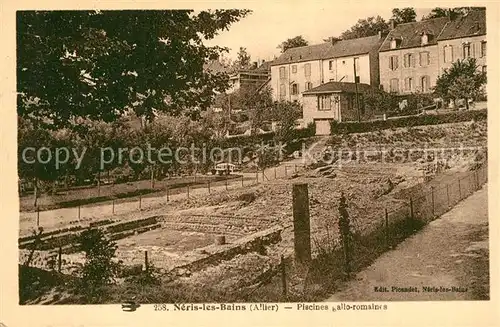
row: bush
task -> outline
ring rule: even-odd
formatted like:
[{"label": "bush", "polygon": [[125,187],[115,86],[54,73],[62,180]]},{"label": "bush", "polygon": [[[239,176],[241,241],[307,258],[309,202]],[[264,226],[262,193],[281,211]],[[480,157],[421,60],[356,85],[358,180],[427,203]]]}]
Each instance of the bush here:
[{"label": "bush", "polygon": [[102,231],[98,229],[88,229],[80,234],[78,239],[79,250],[85,252],[86,260],[81,272],[81,284],[79,288],[89,301],[93,302],[101,296],[106,286],[112,283],[118,271],[118,265],[111,260],[115,257],[117,247],[115,243],[107,239]]},{"label": "bush", "polygon": [[367,122],[351,122],[339,123],[336,121],[331,121],[331,134],[338,134],[362,133],[394,128],[444,124],[447,123],[454,123],[475,120],[473,121],[486,120],[487,118],[487,109],[483,110],[479,110],[455,112],[439,115],[425,115],[399,118],[397,119],[391,119],[384,121],[383,120]]}]

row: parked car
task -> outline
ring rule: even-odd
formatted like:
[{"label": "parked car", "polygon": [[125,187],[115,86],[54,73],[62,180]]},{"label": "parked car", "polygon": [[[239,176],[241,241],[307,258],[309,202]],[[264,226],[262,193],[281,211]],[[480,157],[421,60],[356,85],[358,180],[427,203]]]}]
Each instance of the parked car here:
[{"label": "parked car", "polygon": [[217,174],[222,175],[224,174],[229,175],[235,171],[236,170],[236,166],[234,164],[228,163],[219,163],[212,169],[212,173],[213,175]]}]

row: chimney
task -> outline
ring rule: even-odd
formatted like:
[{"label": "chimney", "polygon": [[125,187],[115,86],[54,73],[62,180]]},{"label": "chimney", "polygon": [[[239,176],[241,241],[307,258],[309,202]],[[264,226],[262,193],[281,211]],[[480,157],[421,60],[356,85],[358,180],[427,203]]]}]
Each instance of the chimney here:
[{"label": "chimney", "polygon": [[390,19],[389,24],[390,22],[390,30],[392,30],[396,27],[396,23],[395,23],[394,19]]},{"label": "chimney", "polygon": [[253,62],[253,67],[255,70],[258,66],[258,63],[257,62]]},{"label": "chimney", "polygon": [[329,38],[332,45],[333,45],[342,39],[339,38],[337,37],[331,37]]}]

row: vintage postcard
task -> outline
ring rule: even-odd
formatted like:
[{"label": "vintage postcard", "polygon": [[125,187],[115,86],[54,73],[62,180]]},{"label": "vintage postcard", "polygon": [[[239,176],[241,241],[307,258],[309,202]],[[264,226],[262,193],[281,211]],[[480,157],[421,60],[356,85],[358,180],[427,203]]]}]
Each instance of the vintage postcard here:
[{"label": "vintage postcard", "polygon": [[2,149],[6,154],[2,167],[3,194],[2,249],[3,266],[0,326],[59,326],[216,325],[236,320],[259,326],[294,325],[342,326],[389,325],[442,325],[491,326],[500,324],[498,309],[497,214],[494,192],[498,164],[494,142],[498,100],[498,4],[357,2],[261,2],[235,3],[83,3],[79,5],[5,2],[2,7],[5,75],[2,79]]}]

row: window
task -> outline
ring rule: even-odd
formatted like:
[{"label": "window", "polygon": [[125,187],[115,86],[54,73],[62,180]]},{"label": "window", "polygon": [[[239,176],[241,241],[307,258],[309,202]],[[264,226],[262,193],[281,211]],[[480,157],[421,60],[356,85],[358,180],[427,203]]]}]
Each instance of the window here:
[{"label": "window", "polygon": [[390,43],[390,48],[392,49],[396,49],[397,45],[397,43],[396,39],[392,39]]},{"label": "window", "polygon": [[330,71],[334,70],[334,61],[332,60],[330,61],[329,62],[329,69]]},{"label": "window", "polygon": [[422,76],[420,80],[420,85],[422,92],[427,92],[429,91],[430,83],[430,77],[428,76]]},{"label": "window", "polygon": [[448,46],[444,46],[443,51],[444,62],[446,63],[454,61],[453,60],[453,47],[450,45],[446,45]]},{"label": "window", "polygon": [[405,79],[405,90],[407,91],[411,91],[413,87],[413,79],[410,77],[409,77]]},{"label": "window", "polygon": [[286,67],[280,67],[279,70],[279,75],[280,79],[285,79],[286,77]]},{"label": "window", "polygon": [[393,56],[389,57],[389,68],[392,70],[397,70],[398,68],[398,57],[396,56]]},{"label": "window", "polygon": [[481,57],[485,57],[486,55],[486,41],[482,41],[481,44]]},{"label": "window", "polygon": [[298,66],[294,65],[292,67],[292,73],[296,73],[297,71],[297,67]]},{"label": "window", "polygon": [[403,62],[404,67],[414,67],[414,58],[413,54],[409,53],[408,53],[406,54],[405,54],[403,58],[404,58],[404,64]]},{"label": "window", "polygon": [[295,83],[291,85],[291,94],[293,95],[297,95],[299,93],[298,90],[298,85],[299,84]]},{"label": "window", "polygon": [[321,95],[317,97],[317,106],[318,110],[323,111],[327,111],[332,109],[331,103],[331,99],[330,95]]},{"label": "window", "polygon": [[305,88],[306,90],[310,90],[312,87],[312,83],[310,82],[306,82],[305,84]]},{"label": "window", "polygon": [[280,98],[283,99],[286,97],[286,91],[285,84],[281,84],[280,87]]},{"label": "window", "polygon": [[471,50],[470,43],[464,43],[463,46],[463,57],[464,59],[467,58],[471,57]]},{"label": "window", "polygon": [[311,75],[311,65],[312,64],[308,63],[304,65],[304,72],[306,77],[312,76]]},{"label": "window", "polygon": [[398,79],[391,79],[390,82],[390,92],[393,93],[398,93],[399,91],[399,83]]},{"label": "window", "polygon": [[430,61],[429,52],[420,52],[419,62],[420,66],[424,67],[429,65],[430,63]]},{"label": "window", "polygon": [[424,33],[421,38],[421,45],[423,46],[428,44],[428,35]]}]

